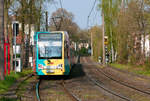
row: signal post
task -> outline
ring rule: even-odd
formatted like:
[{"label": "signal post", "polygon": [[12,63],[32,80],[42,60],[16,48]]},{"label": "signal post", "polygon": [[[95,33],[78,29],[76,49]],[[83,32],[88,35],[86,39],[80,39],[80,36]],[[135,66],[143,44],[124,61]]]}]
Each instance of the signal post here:
[{"label": "signal post", "polygon": [[105,53],[105,63],[107,64],[109,62],[109,58],[108,45],[108,36],[104,36],[104,41]]}]

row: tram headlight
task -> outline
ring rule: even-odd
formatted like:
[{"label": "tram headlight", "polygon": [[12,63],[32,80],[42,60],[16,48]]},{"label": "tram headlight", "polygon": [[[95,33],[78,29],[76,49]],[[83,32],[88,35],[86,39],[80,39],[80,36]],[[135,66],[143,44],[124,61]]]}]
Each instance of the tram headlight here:
[{"label": "tram headlight", "polygon": [[60,63],[58,66],[57,64],[57,69],[62,69],[63,67],[62,63],[61,65]]}]

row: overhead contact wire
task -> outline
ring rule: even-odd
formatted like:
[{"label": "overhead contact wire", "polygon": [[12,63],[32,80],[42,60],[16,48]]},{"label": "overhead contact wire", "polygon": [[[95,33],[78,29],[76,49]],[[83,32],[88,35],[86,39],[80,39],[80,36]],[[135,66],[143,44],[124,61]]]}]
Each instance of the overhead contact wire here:
[{"label": "overhead contact wire", "polygon": [[95,0],[91,9],[87,19],[87,29],[89,26],[89,18],[91,15],[93,11],[96,4],[96,1],[98,0]]}]

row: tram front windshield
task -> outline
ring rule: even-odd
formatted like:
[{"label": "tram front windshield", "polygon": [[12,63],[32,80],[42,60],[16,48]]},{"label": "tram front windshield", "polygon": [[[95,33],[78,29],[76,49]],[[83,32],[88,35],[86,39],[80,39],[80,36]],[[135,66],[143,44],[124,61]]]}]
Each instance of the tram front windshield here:
[{"label": "tram front windshield", "polygon": [[39,59],[62,59],[62,34],[60,33],[53,33],[55,34],[51,33],[41,33],[40,35],[39,33],[38,40],[38,44],[39,54],[38,52],[39,56]]}]

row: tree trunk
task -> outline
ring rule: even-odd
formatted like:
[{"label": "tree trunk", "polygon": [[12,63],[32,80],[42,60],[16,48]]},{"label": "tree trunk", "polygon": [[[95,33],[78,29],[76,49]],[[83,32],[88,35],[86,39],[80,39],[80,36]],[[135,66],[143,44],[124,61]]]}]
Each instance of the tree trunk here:
[{"label": "tree trunk", "polygon": [[25,35],[24,31],[25,19],[25,14],[24,16],[25,11],[25,7],[23,6],[25,6],[23,1],[21,2],[22,12],[21,11],[22,15],[21,20],[22,25],[21,29],[22,27],[21,38],[22,36],[21,45],[21,63],[23,69],[24,67],[24,52],[25,54],[24,49],[24,39]]},{"label": "tree trunk", "polygon": [[3,80],[4,80],[4,0],[0,0],[0,79]]},{"label": "tree trunk", "polygon": [[41,15],[42,5],[42,1],[40,1],[40,10],[39,8],[40,12],[39,10],[38,21],[38,27],[37,25],[38,29],[36,30],[40,31],[41,25]]},{"label": "tree trunk", "polygon": [[110,30],[111,40],[111,56],[112,54],[111,58],[111,62],[114,62],[115,58],[114,53],[113,40],[112,42],[113,38],[112,40],[113,37],[112,32],[112,26],[110,26]]}]

